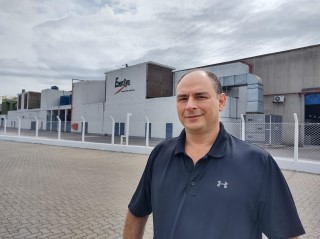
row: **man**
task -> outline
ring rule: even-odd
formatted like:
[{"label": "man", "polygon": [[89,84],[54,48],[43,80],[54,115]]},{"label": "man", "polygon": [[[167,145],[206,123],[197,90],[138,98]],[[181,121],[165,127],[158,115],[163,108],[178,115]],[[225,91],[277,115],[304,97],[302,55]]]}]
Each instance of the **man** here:
[{"label": "man", "polygon": [[124,231],[124,239],[139,239],[143,237],[144,228],[149,215],[153,212],[154,238],[160,239],[257,239],[262,237],[263,232],[268,238],[281,239],[295,238],[305,233],[298,216],[292,196],[284,178],[274,159],[266,152],[260,148],[242,141],[228,134],[219,120],[219,112],[223,111],[227,96],[222,91],[220,82],[213,73],[198,70],[187,74],[182,77],[176,88],[177,98],[176,105],[179,118],[185,129],[181,133],[179,137],[167,140],[157,145],[151,153],[144,172],[130,203]]}]

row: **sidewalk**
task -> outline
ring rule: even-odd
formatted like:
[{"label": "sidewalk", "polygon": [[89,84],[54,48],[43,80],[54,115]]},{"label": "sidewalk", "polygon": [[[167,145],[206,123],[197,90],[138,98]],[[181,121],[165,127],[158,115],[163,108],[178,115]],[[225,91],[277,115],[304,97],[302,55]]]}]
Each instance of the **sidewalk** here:
[{"label": "sidewalk", "polygon": [[[0,141],[0,238],[118,238],[122,238],[122,231],[128,203],[142,173],[147,159],[147,155],[142,155],[73,148],[51,146],[4,141]],[[320,238],[320,175],[311,174],[289,171],[283,171],[290,187],[303,224],[308,234],[301,239],[313,239]],[[148,221],[145,238],[152,239],[152,220]]]}]

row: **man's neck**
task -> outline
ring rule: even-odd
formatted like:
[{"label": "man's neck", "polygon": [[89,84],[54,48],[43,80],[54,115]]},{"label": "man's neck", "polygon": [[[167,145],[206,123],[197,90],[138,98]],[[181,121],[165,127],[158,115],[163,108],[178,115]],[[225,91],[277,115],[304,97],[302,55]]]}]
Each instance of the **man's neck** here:
[{"label": "man's neck", "polygon": [[216,127],[213,129],[209,131],[203,132],[196,132],[188,131],[186,128],[186,144],[199,145],[212,145],[215,141],[219,133],[220,129],[220,125],[217,126],[219,127]]},{"label": "man's neck", "polygon": [[187,130],[186,131],[185,151],[192,159],[195,164],[200,158],[201,158],[206,155],[214,143],[219,133],[220,129],[220,127],[216,127],[216,128],[210,131],[204,132],[191,132]]}]

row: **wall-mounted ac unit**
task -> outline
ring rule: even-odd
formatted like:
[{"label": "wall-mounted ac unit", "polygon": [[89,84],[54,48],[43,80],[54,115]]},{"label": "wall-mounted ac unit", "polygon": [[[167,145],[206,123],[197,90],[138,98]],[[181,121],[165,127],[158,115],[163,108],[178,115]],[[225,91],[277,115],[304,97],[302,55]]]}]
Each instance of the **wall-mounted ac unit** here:
[{"label": "wall-mounted ac unit", "polygon": [[273,102],[276,103],[281,103],[285,101],[285,97],[283,96],[277,95],[279,96],[274,96]]}]

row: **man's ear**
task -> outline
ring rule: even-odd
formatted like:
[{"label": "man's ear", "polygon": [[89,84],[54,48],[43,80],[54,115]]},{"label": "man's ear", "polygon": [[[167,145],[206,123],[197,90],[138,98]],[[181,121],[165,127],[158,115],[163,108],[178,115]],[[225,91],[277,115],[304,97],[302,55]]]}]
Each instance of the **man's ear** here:
[{"label": "man's ear", "polygon": [[224,93],[220,93],[222,94],[219,94],[219,99],[218,97],[219,103],[219,111],[222,112],[226,103],[226,99],[227,99],[225,94]]}]

